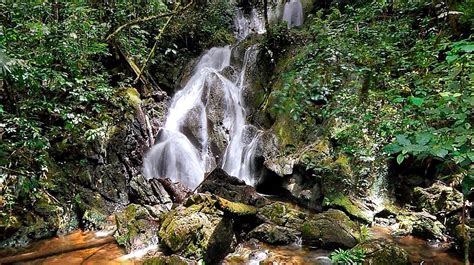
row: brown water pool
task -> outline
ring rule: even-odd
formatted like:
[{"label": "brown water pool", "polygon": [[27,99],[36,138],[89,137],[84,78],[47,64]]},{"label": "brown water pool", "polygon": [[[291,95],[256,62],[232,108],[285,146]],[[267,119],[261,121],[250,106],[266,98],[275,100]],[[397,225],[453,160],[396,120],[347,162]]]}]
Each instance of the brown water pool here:
[{"label": "brown water pool", "polygon": [[[140,264],[140,259],[124,259],[125,252],[110,236],[99,237],[95,232],[87,232],[77,231],[70,234],[36,242],[23,249],[8,249],[0,250],[0,263],[5,264],[16,260],[15,264],[66,264],[70,265],[77,264]],[[330,251],[303,247],[295,245],[291,246],[272,246],[267,244],[247,242],[239,245],[234,253],[229,254],[223,263],[228,265],[241,264],[283,264],[330,264],[329,257]],[[446,246],[430,244],[426,241],[410,236],[392,237],[389,228],[375,227],[370,229],[374,238],[384,238],[396,243],[408,251],[412,264],[422,264],[426,265],[435,264],[463,264],[461,258],[449,252]]]}]

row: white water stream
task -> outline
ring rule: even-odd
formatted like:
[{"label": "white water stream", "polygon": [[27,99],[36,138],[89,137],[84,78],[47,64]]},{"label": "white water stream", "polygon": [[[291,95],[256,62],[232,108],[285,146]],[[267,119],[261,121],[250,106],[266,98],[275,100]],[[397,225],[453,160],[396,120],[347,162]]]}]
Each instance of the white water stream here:
[{"label": "white water stream", "polygon": [[283,16],[283,21],[286,21],[288,25],[288,28],[297,27],[301,26],[303,23],[303,9],[302,4],[300,0],[290,0],[285,4]]},{"label": "white water stream", "polygon": [[[230,62],[234,51],[231,46],[212,48],[203,55],[197,64],[189,81],[173,98],[165,124],[159,131],[154,145],[147,154],[144,160],[144,167],[143,172],[146,178],[169,178],[173,181],[182,183],[192,189],[196,188],[202,181],[206,172],[209,172],[217,166],[222,167],[226,172],[243,180],[250,185],[255,185],[255,165],[254,158],[261,134],[255,127],[247,124],[245,108],[243,101],[243,90],[250,85],[247,79],[248,71],[256,62],[259,48],[255,45],[247,48],[243,56],[241,65]],[[244,14],[243,10],[238,10],[234,23],[237,39],[242,40],[252,33],[261,34],[265,32],[265,25],[263,16],[254,8],[249,14]],[[300,9],[290,1],[285,7],[284,13],[290,17],[289,24],[296,25],[302,22],[302,11],[300,3]],[[287,5],[295,10],[287,11]],[[293,15],[297,11],[301,11],[300,15]]]}]

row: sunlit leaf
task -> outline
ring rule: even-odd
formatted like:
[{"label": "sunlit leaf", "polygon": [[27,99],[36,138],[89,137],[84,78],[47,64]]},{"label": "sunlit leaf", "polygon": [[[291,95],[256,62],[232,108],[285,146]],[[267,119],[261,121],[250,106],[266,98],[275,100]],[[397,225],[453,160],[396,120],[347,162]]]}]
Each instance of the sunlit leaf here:
[{"label": "sunlit leaf", "polygon": [[404,161],[405,157],[405,155],[403,154],[399,154],[396,159],[396,160],[399,165]]}]

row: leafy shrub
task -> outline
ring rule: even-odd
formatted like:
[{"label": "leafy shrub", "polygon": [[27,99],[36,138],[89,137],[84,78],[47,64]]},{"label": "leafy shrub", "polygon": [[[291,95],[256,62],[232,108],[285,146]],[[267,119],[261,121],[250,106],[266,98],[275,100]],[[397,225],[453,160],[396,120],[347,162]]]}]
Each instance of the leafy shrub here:
[{"label": "leafy shrub", "polygon": [[342,249],[336,249],[330,256],[331,260],[334,264],[349,265],[356,265],[363,264],[366,255],[364,251],[365,250],[357,249],[344,250]]},{"label": "leafy shrub", "polygon": [[409,156],[419,159],[431,158],[439,160],[445,168],[466,169],[473,161],[472,147],[473,143],[472,114],[474,99],[472,88],[474,73],[472,49],[474,44],[470,38],[453,40],[449,23],[445,20],[428,16],[424,10],[431,5],[431,1],[418,1],[416,5],[406,1],[396,1],[391,12],[387,11],[388,1],[379,1],[355,7],[348,6],[343,13],[336,9],[324,16],[321,12],[307,21],[308,28],[304,29],[307,37],[306,44],[295,49],[296,55],[290,54],[291,58],[280,80],[281,85],[273,93],[276,99],[274,110],[289,117],[306,128],[308,132],[313,132],[323,123],[326,133],[333,139],[338,147],[348,155],[370,159],[385,152],[396,157],[399,164]]}]

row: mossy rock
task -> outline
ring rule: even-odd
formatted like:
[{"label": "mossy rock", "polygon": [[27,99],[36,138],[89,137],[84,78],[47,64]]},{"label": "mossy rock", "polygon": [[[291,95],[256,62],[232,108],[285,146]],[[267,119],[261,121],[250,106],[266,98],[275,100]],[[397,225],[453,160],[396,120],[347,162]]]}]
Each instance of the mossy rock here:
[{"label": "mossy rock", "polygon": [[143,261],[143,265],[196,265],[199,263],[198,262],[178,256],[179,255],[172,255],[170,256],[164,256],[152,257],[147,259]]},{"label": "mossy rock", "polygon": [[385,265],[389,264],[406,265],[410,264],[408,254],[405,250],[394,243],[393,242],[389,242],[383,239],[375,239],[357,245],[352,249],[359,250],[363,250],[366,256],[365,257],[364,264],[371,265]]},{"label": "mossy rock", "polygon": [[195,260],[203,259],[207,263],[213,264],[222,260],[226,254],[230,252],[233,246],[235,238],[233,230],[233,220],[224,216],[224,213],[216,207],[216,201],[210,194],[197,194],[190,197],[184,204],[164,215],[162,219],[162,224],[159,233],[162,245],[170,251],[183,257]]},{"label": "mossy rock", "polygon": [[463,201],[463,197],[462,193],[440,182],[435,182],[432,186],[427,188],[417,187],[414,190],[414,203],[418,210],[423,210],[429,212],[430,214],[437,215],[443,212],[447,214],[460,210],[462,207]]},{"label": "mossy rock", "polygon": [[317,214],[308,218],[303,224],[301,231],[302,231],[302,238],[308,245],[319,246],[326,248],[350,248],[355,246],[359,240],[360,236],[360,227],[355,222],[351,221],[345,213],[339,210],[331,209],[323,213]]},{"label": "mossy rock", "polygon": [[273,223],[277,225],[286,227],[294,229],[300,231],[303,223],[307,216],[307,214],[297,209],[290,204],[282,202],[274,202],[274,203],[267,205],[263,207],[258,210],[258,214],[270,223]]},{"label": "mossy rock", "polygon": [[117,229],[114,235],[118,244],[125,247],[128,252],[138,249],[144,248],[153,243],[158,241],[157,234],[159,230],[159,220],[143,206],[134,204],[130,204],[124,210],[115,213],[115,220]]},{"label": "mossy rock", "polygon": [[118,95],[124,98],[127,103],[132,107],[136,109],[140,106],[141,103],[140,94],[136,89],[132,87],[128,87],[123,89],[118,92]]},{"label": "mossy rock", "polygon": [[99,230],[104,229],[107,225],[107,215],[103,212],[100,210],[96,208],[89,208],[83,213],[81,221],[82,221],[83,226],[87,229],[94,230]]},{"label": "mossy rock", "polygon": [[370,213],[361,209],[361,204],[357,202],[349,197],[341,194],[327,196],[324,201],[324,205],[329,207],[340,208],[344,210],[348,214],[367,223],[372,223],[374,217],[374,213]]},{"label": "mossy rock", "polygon": [[237,202],[233,202],[222,198],[217,197],[217,204],[218,208],[232,216],[253,216],[257,214],[257,208],[249,205]]},{"label": "mossy rock", "polygon": [[288,245],[293,243],[297,241],[299,236],[301,232],[294,229],[284,227],[272,224],[265,223],[260,225],[255,228],[248,234],[248,238],[254,238],[266,243],[276,245]]},{"label": "mossy rock", "polygon": [[433,216],[428,213],[424,212],[404,212],[398,214],[396,218],[399,225],[399,229],[395,232],[399,235],[414,235],[426,239],[432,239],[439,240],[443,241],[447,239],[446,234],[446,227]]}]

